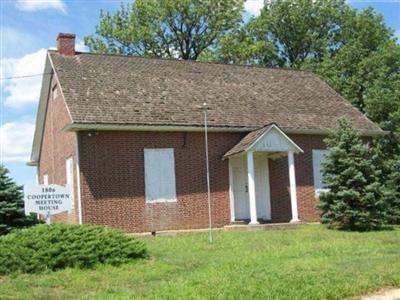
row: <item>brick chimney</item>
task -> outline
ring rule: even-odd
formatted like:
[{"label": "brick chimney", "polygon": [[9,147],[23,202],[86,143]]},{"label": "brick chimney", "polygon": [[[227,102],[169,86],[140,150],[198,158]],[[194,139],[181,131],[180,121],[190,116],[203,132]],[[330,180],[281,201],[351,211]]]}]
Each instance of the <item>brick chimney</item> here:
[{"label": "brick chimney", "polygon": [[75,37],[76,35],[72,33],[59,33],[57,37],[57,50],[59,54],[67,56],[71,56],[75,55]]}]

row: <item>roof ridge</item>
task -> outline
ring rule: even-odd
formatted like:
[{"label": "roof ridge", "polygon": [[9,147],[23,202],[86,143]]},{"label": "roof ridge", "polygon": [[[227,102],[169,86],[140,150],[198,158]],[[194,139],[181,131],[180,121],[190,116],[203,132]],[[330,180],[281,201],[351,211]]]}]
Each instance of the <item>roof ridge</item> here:
[{"label": "roof ridge", "polygon": [[[309,70],[300,69],[296,69],[287,67],[270,67],[258,65],[251,64],[245,65],[247,64],[238,64],[218,62],[203,61],[193,60],[186,60],[173,58],[157,57],[150,57],[134,55],[129,55],[114,53],[106,53],[84,52],[80,52],[76,51],[75,53],[78,55],[86,55],[107,56],[111,56],[122,57],[147,60],[158,60],[175,62],[191,64],[201,64],[216,65],[220,65],[232,67],[242,67],[252,69],[252,68],[257,69],[264,69],[280,71],[285,71],[301,73],[305,73],[314,75],[316,74]],[[48,49],[49,52],[58,53],[56,50]]]}]

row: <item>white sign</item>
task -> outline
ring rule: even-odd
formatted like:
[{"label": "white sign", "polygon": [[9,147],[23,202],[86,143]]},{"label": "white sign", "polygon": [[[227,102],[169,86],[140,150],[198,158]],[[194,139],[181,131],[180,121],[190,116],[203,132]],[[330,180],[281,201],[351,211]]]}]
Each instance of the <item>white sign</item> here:
[{"label": "white sign", "polygon": [[45,215],[51,215],[66,211],[71,211],[71,206],[72,198],[70,186],[63,186],[52,184],[50,185],[24,185],[24,192],[25,214],[29,215],[31,212],[40,214]]}]

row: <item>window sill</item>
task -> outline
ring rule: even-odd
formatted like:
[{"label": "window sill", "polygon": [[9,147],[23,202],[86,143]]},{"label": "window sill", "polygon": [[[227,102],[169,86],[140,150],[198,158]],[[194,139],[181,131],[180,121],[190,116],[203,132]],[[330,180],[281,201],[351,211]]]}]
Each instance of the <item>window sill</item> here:
[{"label": "window sill", "polygon": [[175,199],[159,199],[157,200],[146,200],[145,202],[146,204],[161,203],[173,203],[178,201]]}]

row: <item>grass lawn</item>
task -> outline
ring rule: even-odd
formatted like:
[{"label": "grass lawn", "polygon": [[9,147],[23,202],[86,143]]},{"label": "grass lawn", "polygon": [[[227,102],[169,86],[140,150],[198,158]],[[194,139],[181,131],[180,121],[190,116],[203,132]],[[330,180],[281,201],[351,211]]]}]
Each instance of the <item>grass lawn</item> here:
[{"label": "grass lawn", "polygon": [[199,233],[174,236],[146,237],[142,238],[147,243],[151,257],[147,260],[140,260],[120,267],[102,266],[93,270],[83,270],[69,269],[57,272],[37,275],[20,275],[0,278],[0,299],[131,299],[140,298],[163,299],[306,299],[338,299],[359,295],[386,286],[400,286],[400,227],[395,230],[364,233],[355,233],[331,231],[319,225],[306,225],[296,229],[249,232],[216,232],[214,245],[208,245],[206,233]]}]

